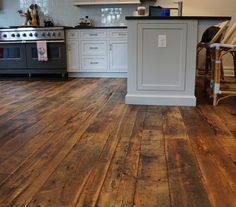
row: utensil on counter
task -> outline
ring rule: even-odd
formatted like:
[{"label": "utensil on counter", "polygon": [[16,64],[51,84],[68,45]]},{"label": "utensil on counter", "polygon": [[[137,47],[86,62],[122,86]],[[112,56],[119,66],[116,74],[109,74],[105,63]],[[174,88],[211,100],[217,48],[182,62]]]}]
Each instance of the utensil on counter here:
[{"label": "utensil on counter", "polygon": [[54,25],[54,23],[50,20],[45,20],[44,22],[44,26],[47,27],[53,27]]},{"label": "utensil on counter", "polygon": [[33,26],[39,26],[40,24],[39,16],[39,12],[38,9],[39,11],[39,6],[36,4],[31,4],[29,8],[31,9],[31,19],[32,17],[31,24]]}]

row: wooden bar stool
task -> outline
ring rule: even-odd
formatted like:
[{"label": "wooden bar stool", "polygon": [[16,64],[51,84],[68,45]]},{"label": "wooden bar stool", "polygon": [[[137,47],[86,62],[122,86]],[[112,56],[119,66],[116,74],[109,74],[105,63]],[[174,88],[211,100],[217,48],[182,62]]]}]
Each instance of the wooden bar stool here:
[{"label": "wooden bar stool", "polygon": [[204,91],[206,90],[208,81],[209,72],[211,71],[210,69],[212,68],[211,59],[212,59],[211,54],[211,50],[210,45],[212,45],[214,43],[219,43],[222,39],[225,33],[228,28],[230,21],[225,21],[223,22],[217,26],[212,26],[207,29],[203,34],[201,42],[197,44],[197,58],[196,62],[198,74],[200,70],[200,69],[198,66],[199,55],[202,50],[205,49],[205,67],[203,72],[204,80]]},{"label": "wooden bar stool", "polygon": [[[234,77],[236,81],[236,52],[235,48],[232,49],[230,49],[223,54],[222,57],[227,54],[230,53],[233,59],[234,73]],[[236,36],[235,36],[231,43],[232,45],[236,45]],[[236,30],[236,25],[235,28]]]},{"label": "wooden bar stool", "polygon": [[[224,38],[221,42],[222,43],[215,43],[210,45],[211,50],[212,62],[212,71],[211,80],[212,84],[211,85],[211,89],[213,100],[213,105],[216,106],[219,102],[220,101],[224,99],[232,96],[236,96],[236,88],[232,88],[229,86],[231,83],[234,84],[236,83],[234,79],[233,83],[232,81],[228,82],[226,81],[222,82],[222,73],[221,75],[223,57],[227,54],[231,54],[233,58],[234,72],[234,76],[236,79],[236,36],[236,24],[235,22],[226,34]],[[223,88],[224,84],[228,84],[228,88]],[[230,42],[231,38],[234,37],[234,39]]]}]

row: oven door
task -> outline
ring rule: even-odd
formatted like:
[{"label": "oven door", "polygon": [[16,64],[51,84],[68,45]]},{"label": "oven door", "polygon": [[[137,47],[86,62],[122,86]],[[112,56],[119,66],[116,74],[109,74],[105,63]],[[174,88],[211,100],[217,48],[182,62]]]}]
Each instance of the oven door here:
[{"label": "oven door", "polygon": [[0,73],[11,73],[11,71],[26,72],[27,70],[27,65],[26,56],[25,45],[21,43],[14,43],[11,42],[7,43],[0,43]]},{"label": "oven door", "polygon": [[63,42],[47,42],[47,47],[48,61],[38,61],[37,46],[37,44],[35,43],[28,43],[26,44],[27,64],[29,68],[29,69],[33,69],[48,70],[63,70],[61,69],[65,70],[66,68],[66,56],[65,43]]}]

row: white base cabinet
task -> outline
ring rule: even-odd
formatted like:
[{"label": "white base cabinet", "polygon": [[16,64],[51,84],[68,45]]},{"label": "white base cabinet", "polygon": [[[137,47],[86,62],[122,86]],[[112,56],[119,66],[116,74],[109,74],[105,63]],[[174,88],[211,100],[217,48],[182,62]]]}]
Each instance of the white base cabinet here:
[{"label": "white base cabinet", "polygon": [[79,66],[79,62],[78,60],[79,54],[79,46],[78,41],[74,40],[70,40],[69,42],[68,40],[67,49],[67,66],[68,72],[78,71],[77,70]]},{"label": "white base cabinet", "polygon": [[67,32],[67,39],[66,43],[67,55],[67,71],[70,72],[74,72],[78,71],[79,65],[79,34],[75,31],[71,31]]},{"label": "white base cabinet", "polygon": [[127,44],[127,29],[88,29],[76,30],[67,30],[67,60],[68,72],[79,72],[83,73],[83,74],[87,72],[92,73],[90,72],[98,73],[96,72],[105,73],[122,73],[127,72],[128,57]]},{"label": "white base cabinet", "polygon": [[128,57],[127,59],[128,54],[127,49],[127,41],[115,40],[111,40],[109,43],[110,51],[109,49],[110,54],[109,55],[110,59],[109,63],[110,63],[109,71],[127,72],[127,68],[128,62],[127,64]]}]

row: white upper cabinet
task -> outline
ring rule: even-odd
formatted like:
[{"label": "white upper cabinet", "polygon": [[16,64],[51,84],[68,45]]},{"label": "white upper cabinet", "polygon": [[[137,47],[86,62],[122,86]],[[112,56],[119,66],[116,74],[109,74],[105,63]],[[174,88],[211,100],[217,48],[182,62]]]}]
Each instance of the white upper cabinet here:
[{"label": "white upper cabinet", "polygon": [[140,0],[74,0],[74,5],[78,6],[87,5],[94,5],[98,4],[96,5],[109,4],[140,4]]}]

